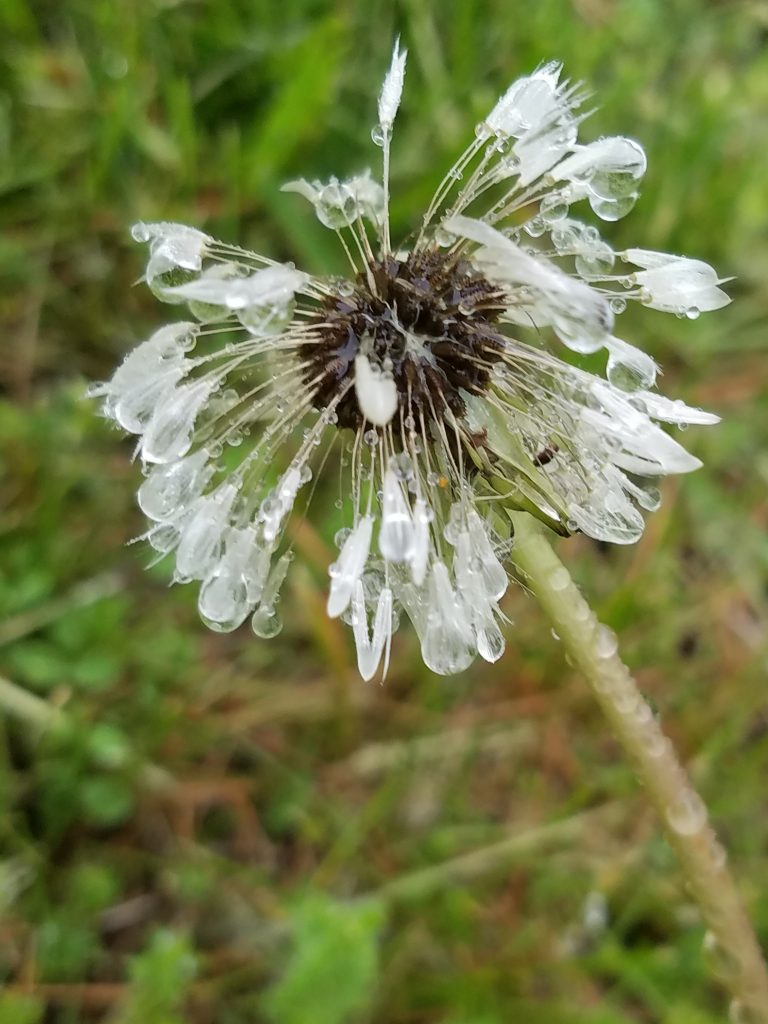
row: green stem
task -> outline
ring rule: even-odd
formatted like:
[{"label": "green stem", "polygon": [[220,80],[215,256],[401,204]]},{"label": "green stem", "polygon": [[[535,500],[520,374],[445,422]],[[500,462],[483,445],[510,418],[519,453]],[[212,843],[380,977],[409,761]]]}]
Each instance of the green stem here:
[{"label": "green stem", "polygon": [[731,1020],[740,1024],[768,1024],[768,976],[762,954],[728,867],[726,855],[709,823],[706,808],[690,782],[669,740],[664,736],[651,709],[617,653],[617,641],[611,630],[600,624],[534,520],[527,513],[511,513],[515,531],[514,560],[544,610],[573,663],[584,673],[602,710],[634,766],[640,780],[664,824],[668,840],[678,856],[690,891],[709,930],[704,945],[715,958],[722,981],[732,993]]}]

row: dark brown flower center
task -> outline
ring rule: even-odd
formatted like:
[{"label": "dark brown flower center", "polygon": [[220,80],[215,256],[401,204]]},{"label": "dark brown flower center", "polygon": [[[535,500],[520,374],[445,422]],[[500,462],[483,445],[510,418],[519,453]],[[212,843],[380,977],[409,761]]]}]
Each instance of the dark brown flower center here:
[{"label": "dark brown flower center", "polygon": [[[435,247],[413,253],[402,261],[391,257],[369,267],[375,291],[366,274],[360,275],[347,294],[328,297],[318,312],[320,342],[308,343],[300,352],[307,382],[322,378],[313,404],[324,409],[355,372],[354,359],[361,351],[372,364],[393,377],[398,390],[400,415],[430,420],[448,410],[460,417],[466,410],[461,391],[480,395],[489,385],[491,365],[499,360],[504,342],[496,327],[501,305],[501,293],[463,259]],[[349,389],[337,407],[338,426],[356,429],[364,422],[353,387]]]}]

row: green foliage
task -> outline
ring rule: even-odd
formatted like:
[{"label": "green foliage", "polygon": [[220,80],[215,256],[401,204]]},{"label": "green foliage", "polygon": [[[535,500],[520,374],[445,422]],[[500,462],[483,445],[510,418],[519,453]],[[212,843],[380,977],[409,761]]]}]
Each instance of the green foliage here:
[{"label": "green foliage", "polygon": [[43,1001],[33,996],[22,995],[6,992],[0,992],[0,1024],[40,1024],[44,1011]]},{"label": "green foliage", "polygon": [[161,930],[154,933],[144,951],[133,959],[129,967],[130,987],[124,1004],[117,1012],[114,1018],[114,1024],[185,1024],[184,1005],[188,990],[197,970],[197,959],[186,937],[169,931]]},{"label": "green foliage", "polygon": [[281,978],[265,996],[264,1005],[270,1019],[281,1024],[341,1024],[355,1019],[374,1002],[379,970],[379,935],[384,922],[384,908],[373,900],[351,905],[332,900],[318,893],[308,893],[291,910],[292,950]]}]

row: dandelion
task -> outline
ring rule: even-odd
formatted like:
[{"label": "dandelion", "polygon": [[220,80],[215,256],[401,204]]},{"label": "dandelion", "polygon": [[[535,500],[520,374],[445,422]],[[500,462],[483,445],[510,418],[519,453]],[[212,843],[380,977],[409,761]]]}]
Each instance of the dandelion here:
[{"label": "dandelion", "polygon": [[[198,581],[200,617],[215,631],[233,631],[249,616],[257,636],[270,637],[281,629],[277,601],[291,558],[285,529],[294,507],[306,508],[319,471],[333,462],[341,467],[341,505],[348,525],[337,534],[338,554],[329,571],[328,614],[352,625],[360,672],[367,680],[388,663],[392,636],[404,612],[419,636],[424,662],[437,674],[463,671],[477,655],[493,663],[504,651],[502,599],[509,583],[504,559],[512,542],[509,510],[526,510],[563,535],[578,533],[620,545],[635,542],[644,530],[643,512],[660,504],[653,478],[696,469],[700,464],[660,424],[716,423],[717,417],[654,392],[657,366],[648,355],[615,335],[615,320],[631,302],[690,319],[728,303],[715,270],[700,261],[634,248],[616,252],[593,225],[570,215],[579,204],[604,222],[616,221],[632,209],[647,162],[640,144],[623,136],[578,143],[582,89],[562,78],[560,64],[548,63],[511,85],[477,129],[473,140],[441,182],[416,230],[400,244],[392,245],[389,221],[390,146],[404,83],[406,54],[397,43],[380,95],[373,142],[382,149],[382,183],[368,171],[344,180],[294,181],[283,186],[311,203],[321,224],[335,232],[350,264],[347,278],[315,276],[176,223],[137,224],[132,236],[150,246],[145,281],[158,299],[189,310],[184,321],[162,328],[127,356],[110,381],[93,388],[107,416],[138,439],[137,451],[146,475],[137,498],[151,525],[145,537],[159,557],[174,552],[176,582]],[[557,355],[560,347],[578,355],[606,351],[605,379]]]}]

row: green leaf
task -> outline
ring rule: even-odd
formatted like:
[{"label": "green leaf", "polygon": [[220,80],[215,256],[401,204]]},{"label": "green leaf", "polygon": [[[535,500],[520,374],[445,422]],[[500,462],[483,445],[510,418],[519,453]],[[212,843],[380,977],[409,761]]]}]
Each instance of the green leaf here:
[{"label": "green leaf", "polygon": [[42,1019],[44,1008],[42,1001],[33,996],[21,995],[9,992],[0,993],[0,1024],[38,1024]]},{"label": "green leaf", "polygon": [[114,1024],[185,1024],[183,1006],[189,986],[195,977],[197,969],[197,959],[187,937],[165,930],[158,930],[152,937],[146,949],[132,961],[130,969],[131,983],[128,997],[115,1018]]},{"label": "green leaf", "polygon": [[270,1019],[277,1024],[343,1024],[372,1004],[379,968],[378,936],[384,921],[384,909],[378,902],[370,901],[352,904],[341,904],[324,895],[315,893],[306,895],[295,908],[292,916],[294,947],[284,973],[265,998],[264,1005]]}]

